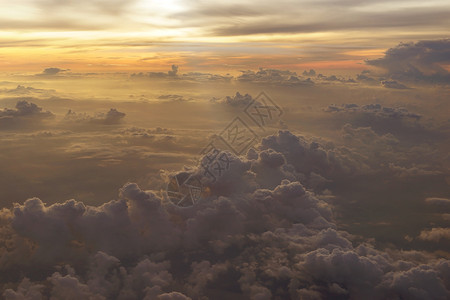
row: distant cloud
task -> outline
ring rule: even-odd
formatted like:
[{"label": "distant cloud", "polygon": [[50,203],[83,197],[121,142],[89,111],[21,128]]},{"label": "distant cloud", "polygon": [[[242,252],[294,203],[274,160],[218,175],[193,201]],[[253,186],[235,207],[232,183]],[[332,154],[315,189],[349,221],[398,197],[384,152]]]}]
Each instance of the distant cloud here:
[{"label": "distant cloud", "polygon": [[152,78],[156,78],[175,79],[179,80],[200,81],[229,81],[234,77],[228,74],[224,75],[210,73],[196,72],[191,72],[179,74],[179,66],[175,65],[172,65],[171,70],[167,71],[167,73],[163,72],[149,72],[145,73],[141,72],[131,74],[131,78],[137,79],[138,78],[144,78],[148,77]]},{"label": "distant cloud", "polygon": [[314,76],[316,75],[316,71],[313,69],[308,70],[310,71],[305,70],[302,74],[304,76]]},{"label": "distant cloud", "polygon": [[165,94],[167,95],[162,95],[158,96],[158,99],[161,100],[169,101],[174,102],[178,102],[189,101],[189,100],[184,98],[182,95],[172,94]]},{"label": "distant cloud", "polygon": [[309,78],[303,78],[297,75],[297,73],[287,70],[267,69],[261,68],[256,72],[251,70],[243,71],[241,75],[237,77],[237,80],[243,82],[260,83],[265,84],[284,85],[288,86],[299,85],[312,85],[315,83]]},{"label": "distant cloud", "polygon": [[169,70],[168,73],[169,76],[176,76],[178,72],[178,68],[180,68],[176,65],[172,65],[172,70]]},{"label": "distant cloud", "polygon": [[9,95],[16,95],[20,96],[25,95],[35,95],[33,94],[49,96],[54,94],[56,90],[34,88],[29,86],[28,87],[21,85],[17,85],[17,87],[16,88],[8,89],[0,89],[0,93],[6,94]]},{"label": "distant cloud", "polygon": [[236,92],[235,96],[227,96],[223,98],[215,98],[211,99],[211,102],[216,103],[228,105],[234,107],[245,107],[250,104],[253,100],[252,96],[248,94],[242,95],[238,92]]},{"label": "distant cloud", "polygon": [[418,238],[418,239],[427,241],[438,242],[444,239],[446,240],[450,240],[450,228],[433,228],[429,230],[422,230]]},{"label": "distant cloud", "polygon": [[85,114],[73,112],[72,109],[68,111],[63,120],[65,122],[83,124],[93,124],[110,125],[114,125],[119,124],[126,115],[126,114],[117,110],[117,109],[112,108],[106,113],[102,113],[92,116]]},{"label": "distant cloud", "polygon": [[381,85],[387,88],[396,89],[408,89],[408,87],[394,80],[384,80],[386,81],[381,81]]},{"label": "distant cloud", "polygon": [[359,127],[371,127],[375,132],[384,134],[389,133],[400,136],[406,135],[415,140],[416,140],[419,135],[427,135],[431,138],[432,137],[423,126],[420,122],[422,118],[422,115],[409,111],[405,108],[386,107],[376,103],[363,105],[359,105],[351,103],[347,103],[339,106],[331,105],[324,109],[324,111],[334,114],[337,118],[341,118],[343,122],[358,126]]},{"label": "distant cloud", "polygon": [[6,109],[0,110],[0,129],[19,128],[24,126],[28,126],[35,125],[47,119],[53,118],[54,116],[51,112],[47,111],[43,111],[43,109],[35,104],[24,100],[22,100],[17,102],[15,109]]},{"label": "distant cloud", "polygon": [[439,207],[448,208],[450,209],[450,199],[446,198],[432,197],[430,197],[425,199],[425,203],[429,204],[430,205],[434,205]]},{"label": "distant cloud", "polygon": [[50,67],[52,68],[48,68],[44,69],[42,73],[36,75],[45,76],[53,76],[61,73],[66,71],[70,71],[67,69],[62,69],[54,67]]},{"label": "distant cloud", "polygon": [[450,39],[422,41],[415,43],[401,43],[395,47],[391,48],[387,50],[384,57],[378,59],[366,60],[366,64],[382,68],[385,70],[388,77],[395,80],[408,81],[419,81],[435,83],[450,83],[450,73],[442,66],[450,64]]}]

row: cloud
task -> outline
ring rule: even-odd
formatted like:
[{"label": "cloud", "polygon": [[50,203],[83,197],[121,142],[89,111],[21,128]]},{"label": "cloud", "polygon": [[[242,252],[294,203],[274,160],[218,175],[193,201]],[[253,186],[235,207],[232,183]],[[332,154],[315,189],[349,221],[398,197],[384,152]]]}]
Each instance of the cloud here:
[{"label": "cloud", "polygon": [[418,235],[418,239],[427,241],[438,242],[445,239],[446,240],[450,240],[450,228],[433,228],[429,230],[425,230],[421,231],[419,237]]},{"label": "cloud", "polygon": [[304,76],[316,76],[316,71],[313,69],[308,70],[310,71],[305,70],[302,74]]},{"label": "cloud", "polygon": [[425,203],[429,204],[430,205],[446,208],[450,208],[450,199],[446,198],[432,197],[430,197],[425,199]]},{"label": "cloud", "polygon": [[52,68],[48,68],[44,69],[42,73],[36,75],[43,76],[52,76],[57,75],[64,72],[69,71],[68,69],[62,69],[54,67],[50,67]]},{"label": "cloud", "polygon": [[395,80],[406,81],[412,81],[438,83],[450,83],[450,74],[443,66],[450,63],[450,39],[443,39],[441,40],[426,40],[413,43],[401,43],[395,47],[391,48],[387,50],[384,57],[378,59],[366,60],[367,64],[384,69],[388,77]]},{"label": "cloud", "polygon": [[288,70],[267,69],[261,68],[257,71],[248,70],[246,71],[241,71],[242,74],[236,78],[238,81],[245,82],[258,83],[265,84],[284,85],[288,86],[295,85],[312,85],[315,83],[309,78],[304,79],[298,76],[296,72],[292,72]]},{"label": "cloud", "polygon": [[85,114],[73,112],[72,110],[69,110],[64,117],[63,121],[68,123],[81,124],[91,124],[108,125],[112,125],[121,124],[122,120],[126,115],[126,114],[117,110],[117,109],[112,108],[106,113],[102,113],[92,116]]},{"label": "cloud", "polygon": [[44,121],[53,118],[54,116],[51,112],[47,111],[43,111],[43,109],[35,104],[24,100],[21,100],[16,103],[15,109],[6,109],[0,110],[0,129],[6,129],[26,127],[36,125],[40,125]]},{"label": "cloud", "polygon": [[384,80],[386,81],[381,81],[381,85],[386,88],[397,89],[407,89],[408,87],[394,80]]},{"label": "cloud", "polygon": [[[370,240],[359,240],[347,232],[339,230],[333,214],[332,205],[308,189],[305,177],[298,174],[345,174],[344,166],[352,162],[344,160],[343,153],[283,130],[275,135],[267,137],[245,157],[239,157],[227,151],[220,152],[228,157],[229,167],[213,180],[203,168],[209,157],[204,156],[198,165],[167,175],[194,176],[204,185],[203,197],[192,206],[180,207],[173,204],[164,193],[142,189],[135,183],[127,183],[120,190],[117,199],[98,205],[89,205],[73,199],[46,205],[40,198],[32,198],[0,212],[0,230],[6,246],[0,247],[1,280],[6,284],[2,295],[7,299],[24,296],[64,298],[135,299],[215,299],[218,294],[232,298],[240,296],[252,299],[297,299],[305,296],[324,298],[343,297],[367,299],[371,297],[377,299],[410,297],[448,298],[450,266],[449,261],[416,251],[380,250],[371,245]],[[349,134],[371,135],[367,129],[353,129]]]},{"label": "cloud", "polygon": [[355,156],[348,155],[347,149],[329,148],[315,141],[309,141],[303,137],[297,136],[286,130],[284,130],[275,135],[270,136],[262,139],[259,149],[262,150],[272,149],[283,154],[286,159],[287,163],[292,165],[295,169],[295,171],[308,176],[314,173],[327,178],[332,178],[336,176],[348,175],[357,173],[365,168],[364,164]]},{"label": "cloud", "polygon": [[224,75],[211,73],[195,72],[189,72],[181,75],[181,79],[193,81],[197,81],[204,82],[202,81],[222,82],[226,82],[230,81],[234,78],[233,76],[228,74]]},{"label": "cloud", "polygon": [[172,67],[172,69],[168,71],[168,76],[177,76],[178,70],[179,67],[176,65],[172,65],[171,69]]},{"label": "cloud", "polygon": [[0,90],[0,93],[3,93],[9,95],[15,95],[19,96],[30,95],[39,95],[50,96],[54,94],[55,90],[40,89],[31,87],[26,87],[22,85],[17,85],[17,87],[13,89],[4,89]]},{"label": "cloud", "polygon": [[141,72],[131,74],[131,78],[135,79],[144,78],[149,78],[172,79],[192,81],[198,81],[202,82],[207,81],[211,81],[215,82],[220,81],[230,81],[234,77],[228,74],[224,75],[210,73],[198,72],[191,72],[180,74],[178,72],[180,67],[176,65],[172,65],[171,69],[167,73],[161,72],[149,72],[145,73]]},{"label": "cloud", "polygon": [[236,92],[235,96],[227,96],[223,98],[215,98],[211,99],[211,102],[216,103],[227,105],[234,107],[245,107],[247,106],[254,100],[252,96],[248,94],[242,95],[238,92]]},{"label": "cloud", "polygon": [[189,101],[190,99],[189,100],[184,98],[183,96],[174,94],[165,94],[167,95],[162,95],[158,96],[158,99],[163,100],[176,102]]},{"label": "cloud", "polygon": [[370,127],[378,134],[392,134],[399,138],[407,138],[415,140],[420,136],[426,139],[434,138],[438,132],[432,132],[433,128],[426,128],[421,122],[423,117],[419,114],[402,107],[387,107],[377,103],[362,105],[351,103],[347,103],[339,106],[331,105],[323,110],[334,115],[339,119],[356,127]]}]

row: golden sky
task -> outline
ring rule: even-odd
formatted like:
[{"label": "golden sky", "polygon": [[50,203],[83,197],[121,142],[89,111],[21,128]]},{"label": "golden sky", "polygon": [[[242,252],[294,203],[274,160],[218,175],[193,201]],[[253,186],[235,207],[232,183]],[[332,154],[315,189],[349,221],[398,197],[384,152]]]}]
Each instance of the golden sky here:
[{"label": "golden sky", "polygon": [[329,69],[359,69],[364,67],[362,60],[381,56],[385,50],[401,42],[446,38],[450,27],[450,2],[445,0],[418,1],[406,0],[400,1],[336,0],[222,1],[170,0],[160,1],[138,0],[0,0],[0,69],[7,72],[36,72],[48,67],[59,67],[76,71],[131,71],[166,70],[168,65],[177,64],[184,70],[232,70],[265,67],[300,69],[308,68]]}]

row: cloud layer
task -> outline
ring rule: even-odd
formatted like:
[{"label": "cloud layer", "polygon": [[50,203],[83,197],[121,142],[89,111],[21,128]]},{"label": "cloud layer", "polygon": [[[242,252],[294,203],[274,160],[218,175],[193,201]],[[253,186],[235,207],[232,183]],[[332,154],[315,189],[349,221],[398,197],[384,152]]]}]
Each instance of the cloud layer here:
[{"label": "cloud layer", "polygon": [[[47,295],[72,299],[92,297],[102,299],[183,299],[214,298],[218,291],[229,298],[241,296],[252,299],[270,299],[278,297],[283,299],[345,297],[370,299],[409,298],[447,299],[450,295],[450,262],[417,252],[392,249],[378,250],[368,242],[359,242],[347,232],[338,230],[333,217],[332,205],[310,191],[301,182],[299,171],[306,173],[314,171],[330,174],[330,170],[338,170],[346,164],[321,149],[320,145],[306,143],[288,131],[263,139],[259,150],[251,150],[246,158],[224,152],[230,159],[230,168],[222,173],[215,181],[208,177],[200,165],[185,172],[197,177],[204,184],[205,196],[193,206],[185,208],[178,207],[156,192],[142,190],[133,182],[121,187],[118,199],[94,207],[75,200],[47,205],[37,198],[29,199],[10,210],[3,208],[1,216],[1,232],[5,239],[1,254],[2,282],[22,282],[18,285],[10,284],[3,294],[6,299]],[[421,239],[435,239],[436,230],[431,234],[421,234]]]}]

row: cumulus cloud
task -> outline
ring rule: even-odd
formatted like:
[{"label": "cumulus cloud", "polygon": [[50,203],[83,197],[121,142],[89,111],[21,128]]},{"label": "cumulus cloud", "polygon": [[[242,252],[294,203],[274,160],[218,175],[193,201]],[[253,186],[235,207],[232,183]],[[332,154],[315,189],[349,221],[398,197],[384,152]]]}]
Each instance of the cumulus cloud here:
[{"label": "cumulus cloud", "polygon": [[237,81],[246,82],[268,84],[284,85],[288,86],[293,85],[312,85],[315,83],[309,78],[303,78],[296,74],[298,73],[287,70],[267,69],[261,68],[257,71],[248,70],[246,71],[240,71],[243,73],[235,79],[239,80]]},{"label": "cumulus cloud", "polygon": [[438,242],[444,239],[446,240],[450,240],[450,228],[433,228],[429,230],[425,230],[421,231],[419,237],[418,235],[418,239],[428,241]]},{"label": "cumulus cloud", "polygon": [[0,89],[0,93],[2,93],[8,95],[22,96],[27,95],[42,95],[49,96],[55,93],[55,90],[40,89],[28,86],[27,87],[19,84],[16,88],[10,89]]},{"label": "cumulus cloud", "polygon": [[304,76],[314,76],[316,75],[316,71],[313,69],[308,70],[310,71],[305,70],[302,74]]},{"label": "cumulus cloud", "polygon": [[10,109],[6,108],[0,111],[0,129],[21,128],[19,127],[35,125],[41,123],[46,120],[53,118],[54,116],[51,112],[45,111],[40,107],[33,103],[22,100],[16,103],[15,109]]},{"label": "cumulus cloud", "polygon": [[416,42],[402,43],[394,47],[387,50],[384,57],[378,59],[366,60],[366,64],[382,68],[386,71],[385,75],[394,80],[407,81],[419,81],[437,83],[450,83],[450,74],[443,66],[449,64],[450,60],[450,39],[443,39],[441,40],[428,40]]},{"label": "cumulus cloud", "polygon": [[153,78],[178,78],[177,72],[178,73],[179,66],[175,65],[171,65],[171,70],[167,71],[167,73],[161,72],[151,72],[145,73],[139,72],[141,73],[135,73],[131,74],[131,77],[134,78],[150,77]]},{"label": "cumulus cloud", "polygon": [[272,149],[283,154],[289,164],[294,167],[295,172],[310,176],[313,173],[318,174],[326,178],[332,178],[338,176],[353,174],[357,173],[365,168],[364,163],[355,156],[349,154],[349,150],[344,148],[338,148],[331,146],[325,146],[315,141],[310,141],[303,137],[297,136],[286,130],[282,130],[276,135],[268,136],[262,140],[259,149],[264,150]]},{"label": "cumulus cloud", "polygon": [[214,299],[220,297],[243,297],[251,299],[284,299],[345,297],[363,299],[427,297],[431,299],[445,299],[449,297],[450,264],[447,260],[431,258],[421,253],[395,250],[383,251],[375,248],[368,242],[359,242],[349,233],[339,230],[333,216],[332,206],[309,190],[300,173],[332,174],[349,163],[339,153],[286,131],[281,131],[277,135],[266,137],[257,148],[250,151],[246,157],[239,157],[225,150],[219,153],[228,157],[229,167],[213,180],[204,169],[209,158],[205,155],[198,165],[170,174],[196,177],[203,184],[203,197],[192,206],[182,207],[174,205],[164,193],[142,190],[136,183],[127,183],[120,189],[118,198],[97,206],[87,205],[74,199],[47,205],[39,198],[32,198],[0,212],[0,232],[4,238],[4,244],[0,249],[0,267],[4,286],[3,296],[7,299],[30,297],[121,299]]},{"label": "cumulus cloud", "polygon": [[433,132],[422,124],[422,115],[414,112],[410,112],[408,109],[401,107],[387,107],[377,103],[362,105],[351,103],[347,103],[339,106],[335,105],[331,105],[323,110],[334,115],[337,120],[359,127],[371,127],[377,134],[386,134],[390,133],[398,137],[411,139],[416,141],[420,137],[427,139],[434,138],[438,132]]},{"label": "cumulus cloud", "polygon": [[236,92],[235,96],[227,96],[223,98],[215,98],[211,99],[211,102],[216,103],[218,103],[232,106],[233,107],[245,107],[249,105],[253,100],[252,96],[248,94],[243,95],[238,92]]},{"label": "cumulus cloud", "polygon": [[87,115],[86,113],[77,113],[69,110],[64,117],[63,121],[68,123],[83,124],[91,124],[108,125],[112,125],[121,124],[122,120],[126,115],[125,113],[121,112],[114,108],[112,108],[106,113],[100,113],[94,116]]}]

